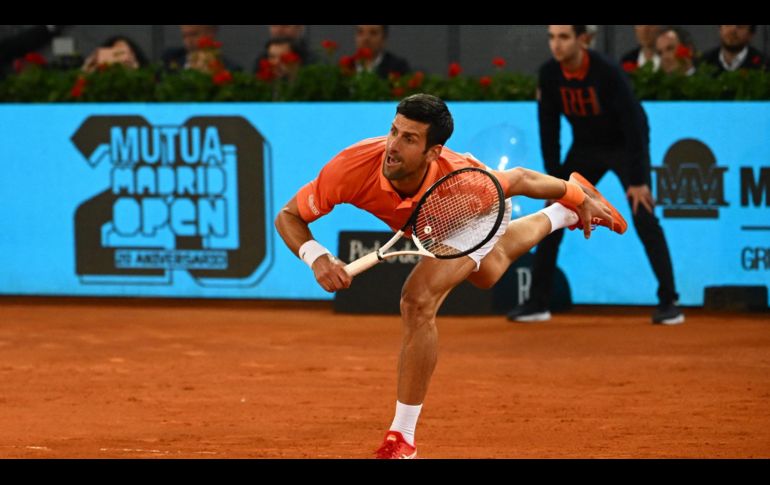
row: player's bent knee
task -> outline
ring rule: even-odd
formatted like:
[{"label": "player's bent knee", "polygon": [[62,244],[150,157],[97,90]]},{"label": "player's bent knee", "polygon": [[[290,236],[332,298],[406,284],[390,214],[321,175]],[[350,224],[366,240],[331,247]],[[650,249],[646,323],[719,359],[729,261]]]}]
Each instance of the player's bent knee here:
[{"label": "player's bent knee", "polygon": [[437,309],[438,299],[424,292],[404,292],[401,296],[400,307],[402,316],[405,322],[423,323],[431,320]]}]

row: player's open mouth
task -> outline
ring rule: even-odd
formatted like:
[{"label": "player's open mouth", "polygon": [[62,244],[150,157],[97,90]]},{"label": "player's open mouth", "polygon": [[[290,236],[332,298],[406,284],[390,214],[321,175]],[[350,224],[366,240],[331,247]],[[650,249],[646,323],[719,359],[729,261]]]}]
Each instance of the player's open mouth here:
[{"label": "player's open mouth", "polygon": [[385,164],[389,166],[393,166],[397,165],[401,163],[400,161],[396,160],[389,156],[387,156],[385,160]]}]

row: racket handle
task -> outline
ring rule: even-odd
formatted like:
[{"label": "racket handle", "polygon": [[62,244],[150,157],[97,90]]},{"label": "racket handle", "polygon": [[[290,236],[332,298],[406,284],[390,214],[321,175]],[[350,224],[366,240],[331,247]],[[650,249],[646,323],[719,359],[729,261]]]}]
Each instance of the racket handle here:
[{"label": "racket handle", "polygon": [[345,266],[345,271],[352,277],[353,277],[361,273],[374,266],[380,262],[377,251],[374,251],[352,262]]}]

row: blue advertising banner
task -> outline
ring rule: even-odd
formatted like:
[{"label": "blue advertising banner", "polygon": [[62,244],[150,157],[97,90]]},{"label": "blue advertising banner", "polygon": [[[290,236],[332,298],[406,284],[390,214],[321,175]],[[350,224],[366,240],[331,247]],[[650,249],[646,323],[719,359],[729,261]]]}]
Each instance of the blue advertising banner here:
[{"label": "blue advertising banner", "polygon": [[[0,142],[3,172],[0,182],[3,210],[0,238],[0,294],[329,299],[305,265],[286,249],[272,227],[276,212],[338,152],[361,139],[386,134],[395,112],[395,103],[210,103],[202,104],[0,104]],[[770,103],[684,103],[645,103],[651,126],[652,189],[672,255],[678,290],[684,305],[702,304],[704,287],[718,285],[768,285],[770,275]],[[657,284],[634,228],[621,237],[601,229],[588,242],[579,234],[568,234],[560,250],[559,264],[569,281],[575,303],[655,304]],[[526,167],[542,171],[535,103],[449,103],[457,129],[447,145],[458,152],[469,152],[493,168]],[[340,231],[387,231],[385,224],[354,207],[343,205],[310,226],[316,238],[335,252]],[[610,173],[597,186],[631,222],[631,213],[618,180]],[[515,216],[541,209],[543,202],[515,197]],[[564,124],[562,150],[569,148],[570,131]]]}]

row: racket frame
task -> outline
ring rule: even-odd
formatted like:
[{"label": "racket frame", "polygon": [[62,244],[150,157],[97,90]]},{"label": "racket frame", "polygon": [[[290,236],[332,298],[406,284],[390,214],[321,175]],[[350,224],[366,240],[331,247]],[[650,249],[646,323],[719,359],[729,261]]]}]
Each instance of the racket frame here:
[{"label": "racket frame", "polygon": [[[505,211],[505,198],[501,185],[495,176],[487,170],[476,167],[466,167],[454,171],[442,177],[432,185],[423,195],[407,221],[404,225],[388,242],[378,249],[346,265],[345,270],[351,276],[355,276],[388,258],[406,255],[413,255],[426,256],[438,259],[453,259],[470,254],[483,246],[495,235],[503,219]],[[498,194],[498,212],[496,220],[487,236],[473,247],[461,252],[448,255],[437,255],[425,249],[415,234],[417,228],[415,227],[420,210],[432,192],[436,190],[444,181],[461,173],[471,171],[477,171],[482,172],[491,179]],[[411,227],[411,238],[418,250],[407,250],[384,253],[397,243]]]}]

